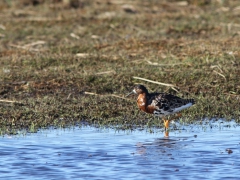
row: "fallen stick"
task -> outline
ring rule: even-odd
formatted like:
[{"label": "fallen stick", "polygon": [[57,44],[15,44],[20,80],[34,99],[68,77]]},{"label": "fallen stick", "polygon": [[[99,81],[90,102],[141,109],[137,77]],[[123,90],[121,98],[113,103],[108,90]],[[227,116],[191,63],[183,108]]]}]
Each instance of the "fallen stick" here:
[{"label": "fallen stick", "polygon": [[41,45],[46,44],[46,42],[44,41],[37,41],[35,42],[23,45],[22,47],[24,48],[28,48],[32,46]]},{"label": "fallen stick", "polygon": [[156,81],[154,81],[147,79],[139,77],[137,77],[133,76],[134,79],[137,79],[149,82],[161,85],[171,87],[177,87],[175,85],[171,84],[163,83]]},{"label": "fallen stick", "polygon": [[104,97],[109,96],[120,98],[126,100],[131,101],[131,99],[129,99],[116,95],[112,94],[108,95],[103,95],[90,92],[86,92],[85,90],[84,94],[92,95],[101,96],[106,96]]},{"label": "fallen stick", "polygon": [[14,47],[20,49],[22,49],[32,51],[37,51],[35,52],[41,51],[39,49],[31,48],[17,45],[11,44],[8,46]]},{"label": "fallen stick", "polygon": [[117,73],[113,70],[109,70],[111,71],[99,72],[95,74],[98,75],[107,74],[114,73],[114,74]]},{"label": "fallen stick", "polygon": [[226,77],[222,74],[214,70],[213,71],[213,72],[219,75],[225,79],[225,81],[227,81]]},{"label": "fallen stick", "polygon": [[0,102],[12,103],[16,103],[23,104],[21,102],[9,100],[4,100],[0,99]]},{"label": "fallen stick", "polygon": [[189,65],[191,64],[182,63],[168,64],[161,64],[152,62],[147,60],[148,64],[155,66],[170,66],[183,65]]}]

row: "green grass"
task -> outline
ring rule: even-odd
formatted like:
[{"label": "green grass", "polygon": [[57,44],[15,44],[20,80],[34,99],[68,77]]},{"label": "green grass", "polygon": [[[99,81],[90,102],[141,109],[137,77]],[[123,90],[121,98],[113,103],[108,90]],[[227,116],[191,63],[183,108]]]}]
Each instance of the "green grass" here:
[{"label": "green grass", "polygon": [[[41,3],[35,6],[18,1],[8,1],[0,3],[0,15],[2,28],[0,29],[0,99],[6,102],[0,102],[0,133],[14,133],[24,129],[30,132],[35,132],[39,128],[54,126],[59,127],[65,127],[85,122],[96,125],[120,127],[127,129],[145,126],[160,126],[158,119],[138,111],[136,104],[136,97],[130,97],[126,100],[116,96],[124,97],[137,82],[146,85],[150,91],[164,91],[183,97],[190,97],[196,100],[196,105],[183,112],[183,118],[187,119],[189,123],[205,118],[222,118],[239,120],[240,111],[239,106],[240,87],[239,80],[240,73],[239,34],[239,12],[233,9],[240,5],[238,1],[193,1],[185,1],[189,4],[185,6],[179,6],[177,1],[138,1],[130,2],[123,0],[121,4],[114,3],[86,1],[78,8],[73,8],[71,4],[57,3]],[[135,79],[134,76],[140,77],[160,82],[173,84],[176,86],[177,92],[171,88]],[[125,12],[122,5],[130,4],[134,13]],[[5,100],[17,101],[11,104]],[[76,56],[81,52],[83,56]],[[41,41],[45,43],[34,44]]]}]

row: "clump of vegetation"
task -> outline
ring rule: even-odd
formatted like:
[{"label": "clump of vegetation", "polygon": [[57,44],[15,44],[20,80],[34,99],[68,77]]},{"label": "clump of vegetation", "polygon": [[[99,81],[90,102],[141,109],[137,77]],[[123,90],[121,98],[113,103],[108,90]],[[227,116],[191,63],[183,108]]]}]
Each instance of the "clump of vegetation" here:
[{"label": "clump of vegetation", "polygon": [[[144,84],[152,91],[164,91],[183,97],[190,97],[195,99],[197,104],[184,112],[182,117],[188,119],[189,123],[205,118],[220,117],[239,121],[240,112],[239,107],[240,86],[239,82],[240,70],[240,44],[239,40],[240,12],[239,8],[240,2],[227,0],[197,1],[192,0],[186,1],[126,1],[89,1],[85,0],[75,1],[59,1],[8,0],[0,3],[0,110],[0,132],[5,133],[14,133],[22,129],[33,132],[40,128],[52,126],[64,127],[84,122],[97,125],[120,126],[124,128],[133,128],[146,125],[150,118],[153,126],[161,126],[158,119],[138,111],[136,104],[136,97],[125,98],[124,95],[129,92],[136,83]],[[163,83],[171,84],[174,86],[165,86],[140,79],[142,78]]]}]

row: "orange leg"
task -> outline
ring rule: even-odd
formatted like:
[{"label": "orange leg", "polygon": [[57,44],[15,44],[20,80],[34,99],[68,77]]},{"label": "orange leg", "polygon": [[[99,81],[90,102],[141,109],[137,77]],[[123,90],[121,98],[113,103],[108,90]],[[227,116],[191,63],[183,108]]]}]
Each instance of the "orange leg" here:
[{"label": "orange leg", "polygon": [[165,130],[169,128],[169,126],[170,120],[166,119],[162,119],[164,120],[164,124]]},{"label": "orange leg", "polygon": [[164,123],[165,130],[164,133],[164,137],[169,137],[169,129],[168,131],[169,127],[169,122],[171,121],[167,119],[163,119]]},{"label": "orange leg", "polygon": [[171,119],[167,120],[169,119],[163,119],[164,121],[165,133],[165,137],[168,137],[169,135],[169,130],[168,132],[169,126],[170,121],[178,118],[182,116],[181,113],[178,113],[176,116]]}]

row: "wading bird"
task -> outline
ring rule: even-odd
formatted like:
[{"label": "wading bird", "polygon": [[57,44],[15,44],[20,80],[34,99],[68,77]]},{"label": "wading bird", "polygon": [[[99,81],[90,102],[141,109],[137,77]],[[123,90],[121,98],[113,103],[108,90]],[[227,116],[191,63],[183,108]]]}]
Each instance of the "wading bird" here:
[{"label": "wading bird", "polygon": [[[126,97],[133,93],[138,95],[137,102],[138,108],[147,113],[153,114],[162,118],[163,118],[164,122],[165,129],[166,131],[169,127],[169,122],[172,120],[177,118],[181,116],[182,115],[178,112],[184,109],[188,108],[194,104],[196,104],[195,103],[194,99],[183,99],[174,95],[166,93],[149,93],[145,86],[141,85],[138,85],[134,87],[133,91],[126,95]],[[172,115],[173,114],[177,114],[174,118],[170,119],[169,120],[164,118],[165,116]]]}]

